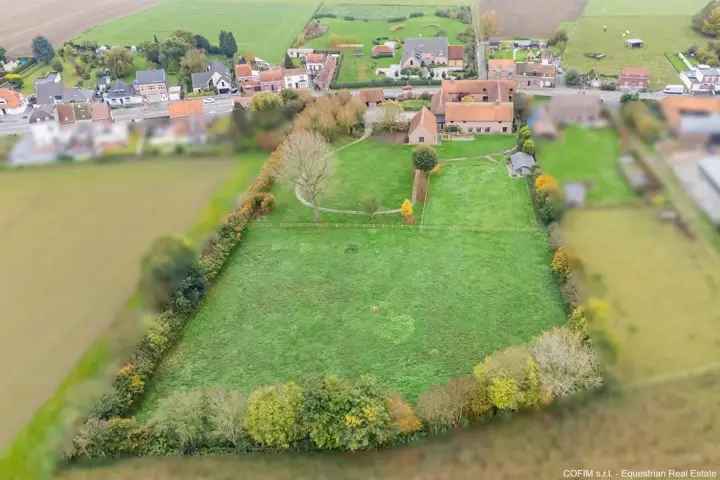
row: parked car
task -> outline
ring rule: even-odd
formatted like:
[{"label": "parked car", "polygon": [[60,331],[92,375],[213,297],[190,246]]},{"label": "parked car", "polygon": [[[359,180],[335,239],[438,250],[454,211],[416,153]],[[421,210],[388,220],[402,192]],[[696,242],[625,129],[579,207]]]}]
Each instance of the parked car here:
[{"label": "parked car", "polygon": [[207,97],[203,98],[203,103],[210,104],[216,103],[215,102],[215,98],[211,97]]},{"label": "parked car", "polygon": [[678,94],[680,95],[685,93],[685,89],[684,85],[666,85],[665,89],[662,91],[666,94]]}]

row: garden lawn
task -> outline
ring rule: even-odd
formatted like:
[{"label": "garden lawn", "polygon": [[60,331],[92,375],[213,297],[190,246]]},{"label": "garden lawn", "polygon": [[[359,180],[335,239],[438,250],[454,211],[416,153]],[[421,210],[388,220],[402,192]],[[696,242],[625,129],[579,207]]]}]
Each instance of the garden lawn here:
[{"label": "garden lawn", "polygon": [[[565,25],[569,35],[569,40],[563,59],[564,66],[586,72],[592,69],[603,75],[617,76],[624,66],[641,66],[649,69],[651,77],[651,88],[659,89],[667,84],[677,84],[679,80],[677,73],[664,53],[682,51],[692,45],[703,45],[708,41],[691,29],[691,16],[651,14],[630,16],[585,16]],[[630,30],[630,38],[640,38],[646,42],[643,48],[632,49],[625,46],[623,33]],[[604,59],[596,60],[585,57],[585,53],[601,52],[607,55]],[[607,25],[607,31],[602,30]]]},{"label": "garden lawn", "polygon": [[502,153],[487,159],[486,155],[504,151],[514,146],[515,138],[507,135],[477,137],[473,142],[460,141],[446,142],[438,148],[442,163],[440,171],[431,176],[429,201],[425,208],[423,219],[423,225],[459,225],[486,230],[528,230],[535,231],[537,227],[534,212],[530,202],[526,179],[515,179],[508,176],[505,157]]},{"label": "garden lawn", "polygon": [[[237,388],[247,393],[257,386],[331,373],[353,378],[365,373],[375,375],[381,383],[413,400],[431,385],[471,372],[472,367],[493,350],[525,341],[565,319],[561,299],[549,268],[550,254],[546,236],[533,220],[529,196],[520,197],[522,179],[514,184],[496,170],[486,178],[486,169],[497,165],[478,162],[458,176],[451,173],[455,166],[446,166],[433,184],[434,195],[463,191],[467,183],[487,182],[488,189],[474,189],[464,195],[466,216],[432,206],[435,223],[424,228],[368,223],[367,217],[358,217],[352,222],[334,223],[338,218],[323,214],[321,225],[294,223],[297,208],[311,213],[291,196],[278,196],[278,209],[267,218],[254,223],[197,315],[188,324],[183,339],[162,365],[139,415],[146,419],[159,399],[179,390],[203,387]],[[407,197],[411,189],[408,146],[370,143],[355,145],[341,155],[353,168],[339,164],[336,174],[347,201],[363,193],[363,185],[385,199]],[[439,149],[443,158],[488,153],[513,143],[511,137],[491,137],[470,142],[450,144]],[[486,191],[510,189],[509,195],[496,195],[497,202],[486,201]],[[485,223],[485,216],[495,219],[485,225],[498,228],[471,228],[473,218]],[[458,229],[447,225],[459,219]],[[505,223],[524,228],[505,229]]]},{"label": "garden lawn", "polygon": [[577,181],[589,182],[591,186],[588,195],[589,204],[594,206],[615,204],[633,201],[635,195],[622,176],[618,167],[619,149],[617,134],[612,129],[592,129],[574,126],[565,129],[556,141],[538,141],[538,160],[543,171],[556,177],[561,183]]},{"label": "garden lawn", "polygon": [[334,34],[343,38],[342,43],[357,44],[362,44],[362,56],[356,56],[353,48],[344,52],[341,68],[337,78],[338,82],[347,82],[366,81],[379,78],[375,74],[376,68],[383,68],[399,63],[402,56],[402,49],[398,48],[394,58],[386,58],[372,59],[371,54],[374,39],[378,37],[385,37],[400,42],[407,38],[418,37],[432,37],[443,32],[451,44],[463,43],[457,39],[457,35],[465,31],[468,26],[456,20],[438,17],[430,12],[423,17],[413,18],[397,23],[390,23],[382,20],[360,21],[349,21],[341,19],[327,18],[320,19],[321,23],[329,27],[328,31],[325,35],[307,42],[306,46],[314,48],[332,48],[331,41]]},{"label": "garden lawn", "polygon": [[217,44],[220,30],[233,31],[238,47],[239,54],[250,52],[264,59],[273,62],[280,62],[284,57],[284,53],[312,15],[319,2],[312,0],[161,0],[156,6],[98,26],[80,35],[76,40],[91,40],[113,45],[136,45],[147,40],[153,40],[154,34],[161,40],[179,29],[206,36],[212,43]]}]

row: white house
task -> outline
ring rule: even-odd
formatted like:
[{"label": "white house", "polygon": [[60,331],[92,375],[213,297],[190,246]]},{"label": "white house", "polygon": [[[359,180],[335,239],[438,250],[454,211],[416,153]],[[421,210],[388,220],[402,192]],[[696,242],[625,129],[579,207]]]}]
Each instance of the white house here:
[{"label": "white house", "polygon": [[103,95],[103,100],[113,108],[128,106],[135,106],[143,104],[143,96],[136,92],[133,86],[127,84],[120,80],[116,80]]},{"label": "white house", "polygon": [[283,73],[284,83],[284,88],[291,89],[302,89],[309,88],[310,84],[310,80],[307,70],[298,68],[296,69],[284,69]]},{"label": "white house", "polygon": [[229,94],[232,90],[232,80],[229,69],[222,62],[212,62],[207,68],[205,72],[193,73],[191,76],[193,92],[198,93],[204,91],[213,90],[219,94]]}]

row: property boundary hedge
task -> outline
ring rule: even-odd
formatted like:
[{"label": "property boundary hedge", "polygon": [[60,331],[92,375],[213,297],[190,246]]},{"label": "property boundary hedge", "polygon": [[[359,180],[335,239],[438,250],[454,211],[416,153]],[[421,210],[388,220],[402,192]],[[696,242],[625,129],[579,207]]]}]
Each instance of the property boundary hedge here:
[{"label": "property boundary hedge", "polygon": [[[352,381],[328,377],[298,385],[293,382],[256,388],[245,402],[240,392],[221,391],[212,393],[200,390],[186,392],[168,399],[161,411],[161,418],[142,425],[130,416],[144,396],[146,386],[166,353],[175,345],[193,312],[164,311],[147,331],[129,360],[120,369],[113,382],[112,391],[104,396],[74,437],[68,460],[135,455],[156,455],[275,450],[354,450],[408,442],[418,436],[449,430],[479,419],[486,420],[498,414],[541,408],[564,396],[552,394],[553,371],[574,371],[571,363],[557,364],[557,357],[548,365],[533,351],[546,335],[562,340],[567,351],[583,350],[586,357],[594,357],[587,330],[587,320],[577,301],[577,293],[568,294],[562,290],[572,284],[571,259],[561,242],[550,235],[550,246],[554,253],[551,266],[568,308],[567,324],[521,345],[512,346],[487,356],[473,369],[473,373],[430,388],[421,394],[415,408],[396,396],[377,387],[375,381],[365,377]],[[278,148],[269,157],[258,176],[248,189],[239,207],[227,217],[202,252],[199,263],[208,285],[215,282],[252,220],[271,211],[275,198],[270,194],[282,156]],[[596,364],[577,376],[565,376],[572,391],[583,391],[603,384]],[[530,190],[536,210],[545,200],[534,186],[535,176],[530,176]]]}]

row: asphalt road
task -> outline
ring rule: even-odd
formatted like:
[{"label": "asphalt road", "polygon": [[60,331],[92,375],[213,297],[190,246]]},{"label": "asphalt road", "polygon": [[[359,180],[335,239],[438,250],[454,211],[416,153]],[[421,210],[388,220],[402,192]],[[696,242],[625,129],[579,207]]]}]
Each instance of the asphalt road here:
[{"label": "asphalt road", "polygon": [[[588,89],[583,90],[564,87],[544,89],[524,89],[518,90],[526,94],[551,97],[578,94],[592,95],[601,98],[605,104],[615,107],[619,105],[623,92]],[[168,102],[162,103],[147,104],[142,106],[127,108],[113,109],[113,117],[115,121],[126,122],[135,122],[147,119],[168,117]],[[30,127],[25,119],[20,116],[5,116],[0,118],[0,135],[22,134],[29,131]],[[213,102],[204,103],[205,114],[210,117],[231,114],[234,104],[232,97],[228,96],[215,96]],[[435,86],[431,87],[414,87],[413,91],[416,95],[426,93],[432,94],[438,91],[440,87]],[[660,100],[668,95],[661,92],[650,92],[639,95],[644,99]],[[404,92],[399,88],[386,88],[385,93],[389,96],[398,96]]]}]

